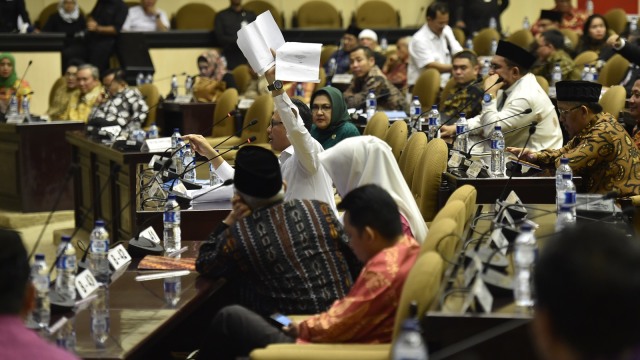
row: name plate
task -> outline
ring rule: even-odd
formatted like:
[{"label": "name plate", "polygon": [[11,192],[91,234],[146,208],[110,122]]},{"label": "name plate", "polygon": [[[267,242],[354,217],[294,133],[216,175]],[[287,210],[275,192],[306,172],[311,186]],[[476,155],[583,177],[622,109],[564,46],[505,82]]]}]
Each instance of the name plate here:
[{"label": "name plate", "polygon": [[254,99],[250,99],[246,98],[240,101],[238,105],[238,109],[248,109],[253,104],[255,100]]},{"label": "name plate", "polygon": [[75,283],[76,288],[81,298],[84,299],[99,287],[99,284],[90,271],[87,269],[82,272],[76,276]]},{"label": "name plate", "polygon": [[477,254],[473,254],[471,263],[467,267],[464,272],[464,286],[467,288],[477,273],[481,272],[483,269],[483,264],[481,260]]},{"label": "name plate", "polygon": [[337,74],[332,77],[332,83],[349,84],[352,82],[353,76],[352,74]]},{"label": "name plate", "polygon": [[502,227],[497,227],[499,228],[494,229],[491,235],[491,241],[493,241],[501,253],[506,256],[507,250],[509,243],[505,236],[504,236]]},{"label": "name plate", "polygon": [[191,103],[193,99],[193,96],[191,95],[178,95],[174,100],[174,102],[183,104],[187,103]]},{"label": "name plate", "polygon": [[160,243],[160,239],[156,232],[155,231],[152,226],[150,226],[144,230],[140,233],[140,237],[143,237],[148,239],[154,243],[159,245]]},{"label": "name plate", "polygon": [[471,165],[469,167],[466,172],[468,177],[471,178],[477,178],[483,167],[483,166],[482,162],[478,161],[473,161]]},{"label": "name plate", "polygon": [[171,137],[163,137],[165,138],[150,139],[146,139],[144,144],[142,147],[142,151],[154,152],[163,152],[170,148],[171,148]]},{"label": "name plate", "polygon": [[447,164],[449,168],[458,168],[464,159],[463,155],[456,151],[451,151],[451,156]]},{"label": "name plate", "polygon": [[116,271],[122,268],[128,264],[132,259],[130,255],[126,250],[122,244],[120,244],[114,248],[109,250],[108,254],[108,258],[109,262],[114,270]]},{"label": "name plate", "polygon": [[465,313],[469,308],[473,302],[474,299],[477,299],[477,301],[484,312],[487,313],[491,312],[493,298],[491,294],[486,285],[480,276],[476,276],[472,287],[469,293],[466,297],[461,309],[461,313]]}]

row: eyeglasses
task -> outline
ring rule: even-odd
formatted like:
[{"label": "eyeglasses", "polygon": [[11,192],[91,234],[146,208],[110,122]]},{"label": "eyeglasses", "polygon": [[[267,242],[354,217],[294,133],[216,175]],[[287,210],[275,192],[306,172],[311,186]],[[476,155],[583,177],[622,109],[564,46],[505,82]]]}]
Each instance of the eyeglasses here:
[{"label": "eyeglasses", "polygon": [[270,128],[271,126],[272,128],[279,125],[283,124],[283,122],[279,121],[271,120],[270,124]]},{"label": "eyeglasses", "polygon": [[640,97],[640,91],[636,90],[635,90],[631,92],[631,97],[635,97],[636,98]]},{"label": "eyeglasses", "polygon": [[332,109],[331,104],[326,104],[318,105],[314,104],[311,108],[312,112],[316,113],[320,110],[322,110],[322,112],[330,112]]},{"label": "eyeglasses", "polygon": [[566,110],[558,109],[559,115],[561,118],[565,117],[571,112],[581,107],[582,107],[582,105],[578,105],[574,107]]}]

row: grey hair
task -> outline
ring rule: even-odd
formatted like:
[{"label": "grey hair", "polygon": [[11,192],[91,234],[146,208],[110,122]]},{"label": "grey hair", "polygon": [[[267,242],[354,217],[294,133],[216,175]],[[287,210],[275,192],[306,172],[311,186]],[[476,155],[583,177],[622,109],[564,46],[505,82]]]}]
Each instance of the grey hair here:
[{"label": "grey hair", "polygon": [[247,204],[250,209],[254,210],[263,207],[269,206],[282,201],[285,193],[284,186],[282,186],[279,192],[273,196],[268,198],[261,198],[245,194],[240,191],[236,188],[235,190]]},{"label": "grey hair", "polygon": [[83,64],[78,67],[78,71],[86,69],[89,69],[94,80],[98,80],[100,78],[99,75],[99,71],[97,67],[91,64]]}]

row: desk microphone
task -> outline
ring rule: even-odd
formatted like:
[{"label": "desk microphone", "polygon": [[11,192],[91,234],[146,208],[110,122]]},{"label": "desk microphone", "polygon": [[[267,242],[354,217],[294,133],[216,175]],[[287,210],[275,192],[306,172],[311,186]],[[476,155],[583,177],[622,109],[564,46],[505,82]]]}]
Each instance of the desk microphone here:
[{"label": "desk microphone", "polygon": [[[526,128],[530,128],[529,132],[529,136],[531,136],[535,131],[535,127],[537,126],[538,122],[534,121],[529,124],[522,126],[503,132],[503,134],[506,134],[514,132]],[[472,145],[467,152],[459,152],[462,154],[468,159],[471,158],[472,154],[472,149],[477,145],[484,142],[491,140],[491,137],[489,137],[481,140],[473,144]]]},{"label": "desk microphone", "polygon": [[[164,77],[159,79],[157,79],[153,81],[154,83],[159,82],[165,81],[173,78],[173,76],[189,76],[187,72],[183,72],[179,74],[173,74],[169,76]],[[196,76],[198,76],[197,74]]]},{"label": "desk microphone", "polygon": [[461,135],[466,134],[485,127],[490,126],[495,124],[512,118],[518,116],[532,113],[532,108],[528,108],[519,113],[514,114],[504,118],[484,124],[472,129],[467,130],[457,135]]},{"label": "desk microphone", "polygon": [[[235,137],[239,137],[245,129],[246,129],[257,124],[258,120],[257,119],[253,119],[245,126],[231,135],[226,138],[221,142],[212,147],[215,149],[226,142],[235,136]],[[255,136],[252,136],[253,140],[250,141],[255,141]]]},{"label": "desk microphone", "polygon": [[[523,150],[518,157],[517,160],[519,162],[521,161],[523,156],[524,156],[525,151],[524,150],[528,144],[532,135],[534,134],[536,130],[536,126],[534,125],[532,124],[536,123],[534,120],[531,125],[529,129],[529,133],[524,144]],[[498,200],[503,201],[505,198],[506,191],[515,173],[515,171],[511,171],[511,173],[501,192],[499,198],[498,196]]]},{"label": "desk microphone", "polygon": [[[21,87],[28,71],[30,68],[33,62],[32,60],[29,60],[28,65],[25,69],[21,78],[15,90],[16,96],[20,95],[19,94],[19,90]],[[27,95],[29,94],[24,94]]]}]

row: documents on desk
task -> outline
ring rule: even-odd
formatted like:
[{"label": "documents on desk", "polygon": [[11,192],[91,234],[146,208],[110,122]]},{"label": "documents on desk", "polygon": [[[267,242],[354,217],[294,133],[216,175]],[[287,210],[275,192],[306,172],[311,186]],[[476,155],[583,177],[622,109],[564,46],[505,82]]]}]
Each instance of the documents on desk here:
[{"label": "documents on desk", "polygon": [[226,201],[230,201],[233,195],[233,191],[234,191],[232,186],[224,186],[220,187],[208,187],[196,190],[187,190],[187,195],[193,199],[192,204],[201,203],[219,202]]}]

